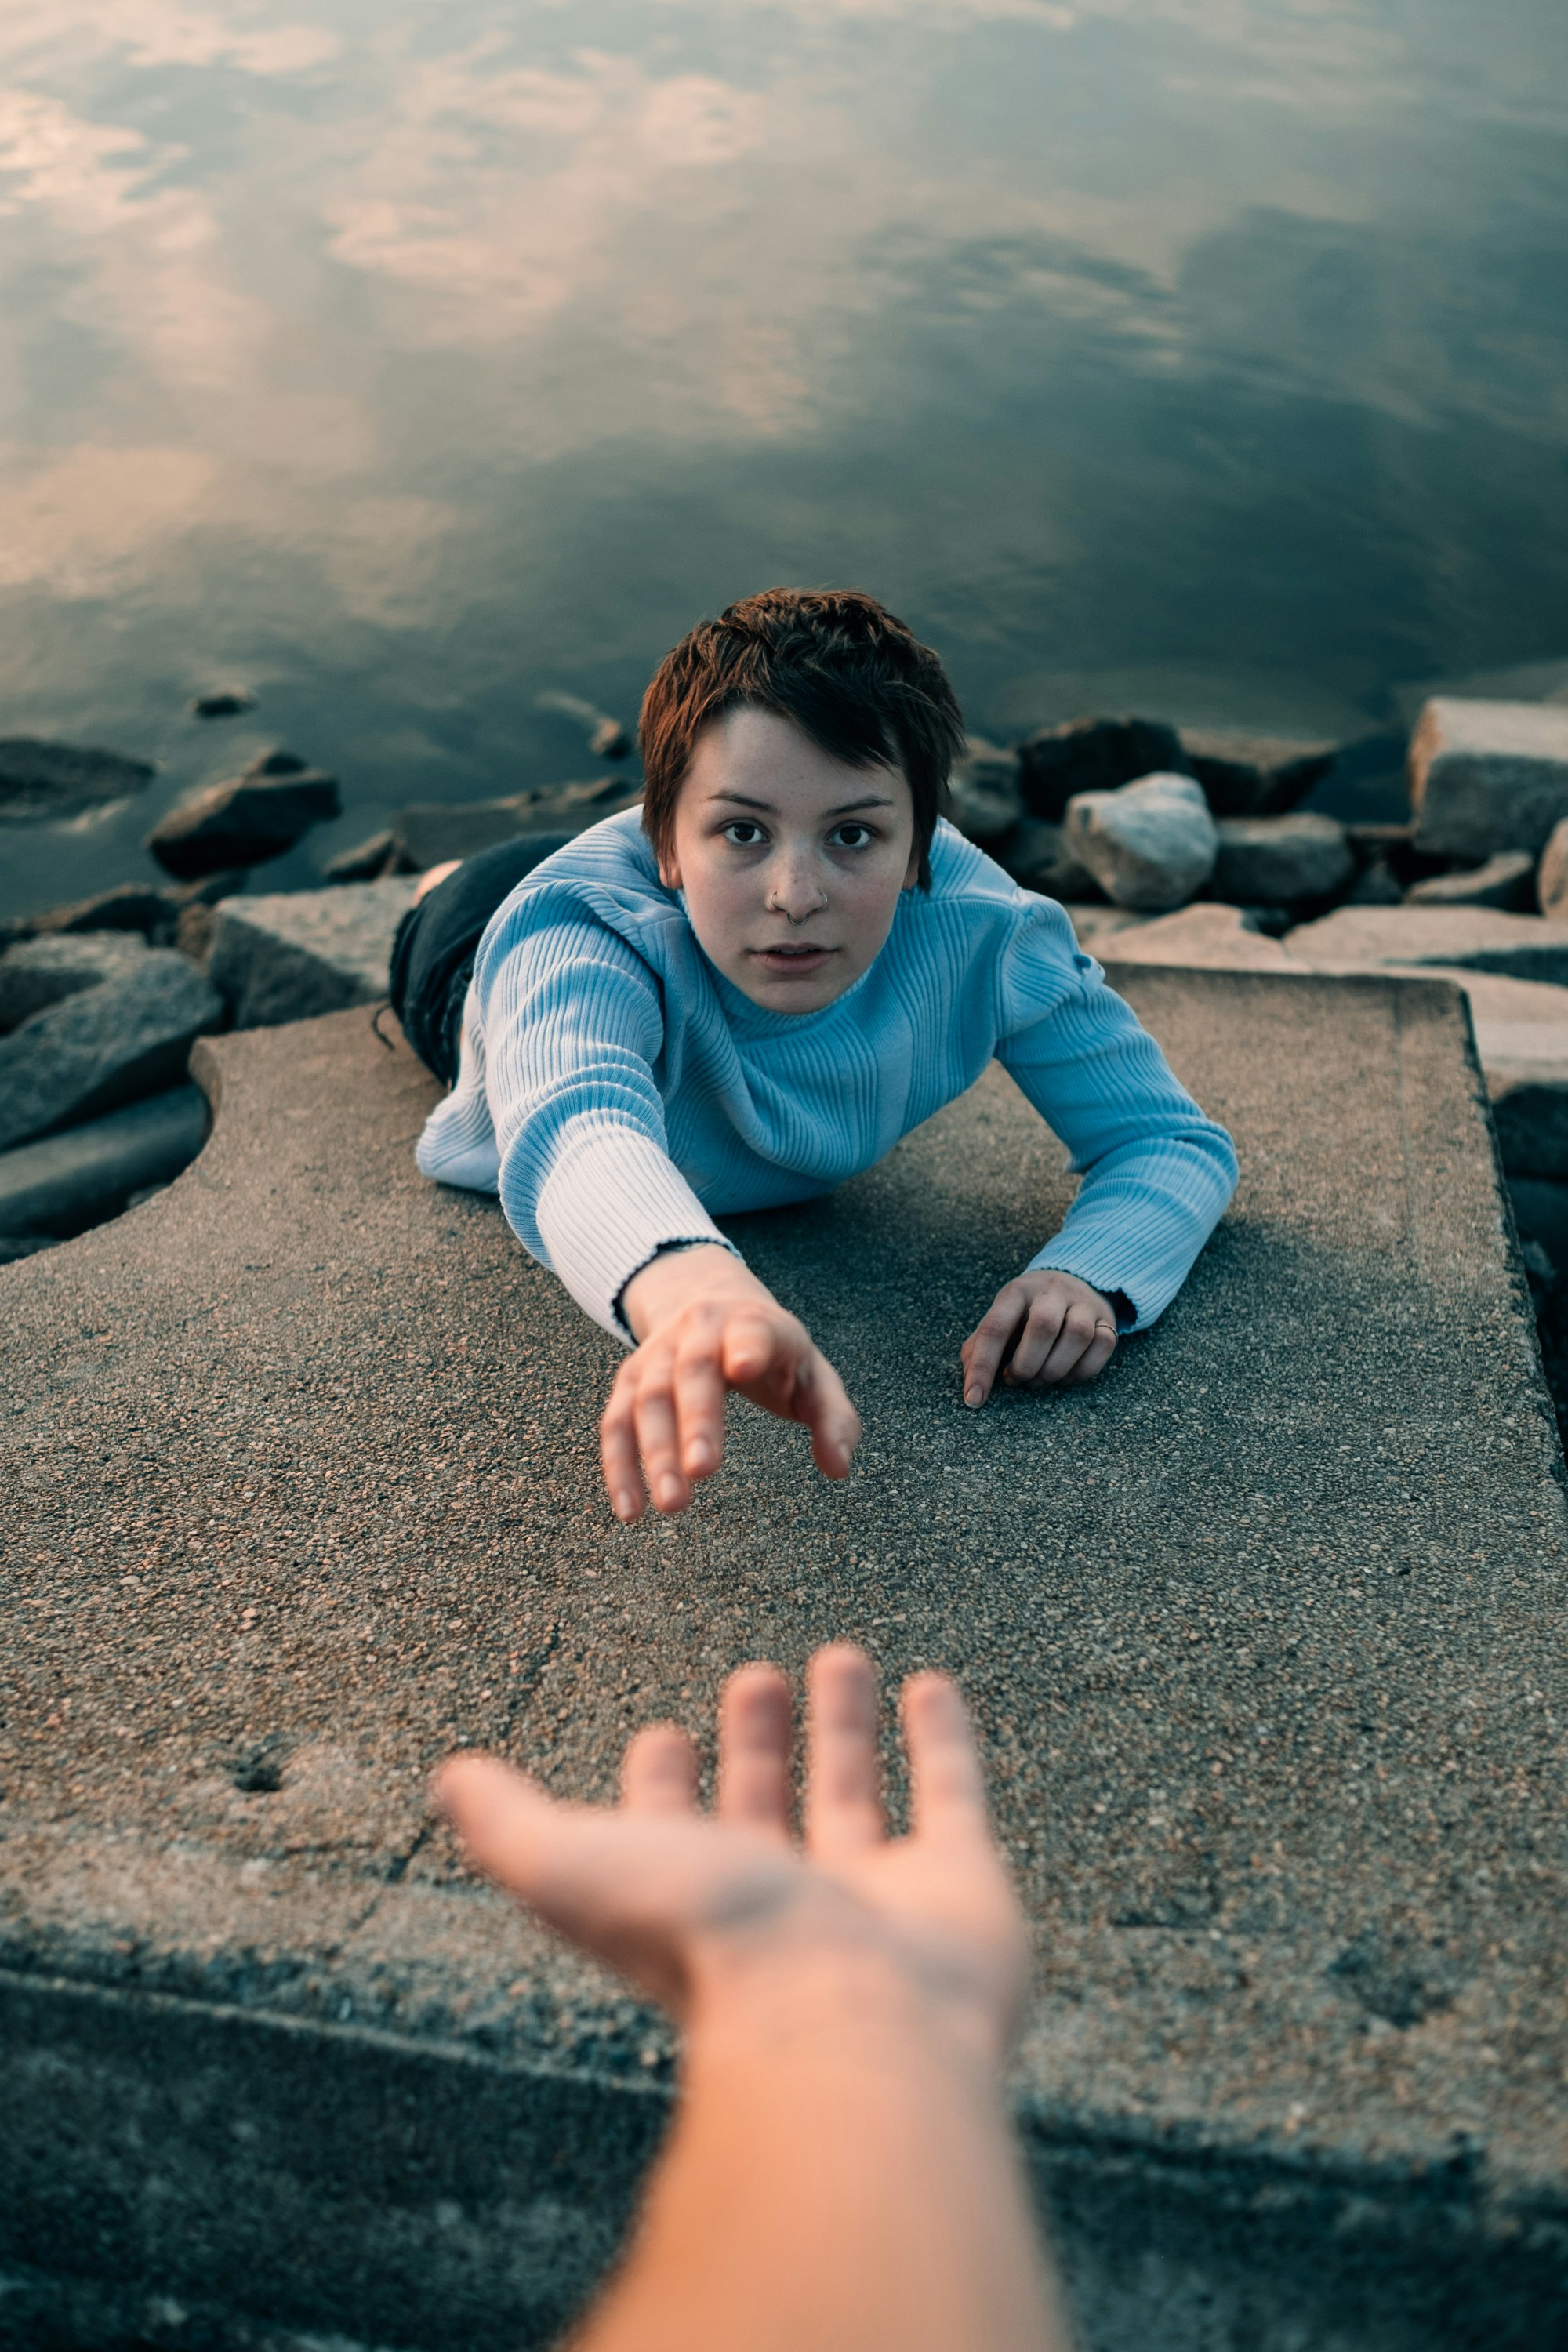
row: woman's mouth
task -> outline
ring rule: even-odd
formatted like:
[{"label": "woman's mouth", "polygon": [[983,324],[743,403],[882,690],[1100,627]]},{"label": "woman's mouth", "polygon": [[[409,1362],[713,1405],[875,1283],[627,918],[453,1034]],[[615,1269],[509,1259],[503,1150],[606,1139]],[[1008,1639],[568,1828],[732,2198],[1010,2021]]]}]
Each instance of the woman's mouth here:
[{"label": "woman's mouth", "polygon": [[801,943],[750,950],[752,960],[765,970],[781,975],[805,976],[821,968],[837,951],[834,948]]}]

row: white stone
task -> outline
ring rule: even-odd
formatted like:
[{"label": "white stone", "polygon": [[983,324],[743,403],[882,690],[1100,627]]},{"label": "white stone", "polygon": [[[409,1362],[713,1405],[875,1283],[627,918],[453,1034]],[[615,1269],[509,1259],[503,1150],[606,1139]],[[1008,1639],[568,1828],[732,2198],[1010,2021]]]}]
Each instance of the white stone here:
[{"label": "white stone", "polygon": [[315,891],[226,898],[216,908],[207,975],[229,1003],[237,1028],[275,1025],[376,1001],[386,994],[391,950],[400,918],[414,902],[417,877],[397,877],[369,883],[341,885]]},{"label": "white stone", "polygon": [[1437,697],[1425,705],[1410,746],[1410,779],[1417,848],[1425,853],[1480,861],[1506,848],[1539,853],[1555,825],[1568,814],[1568,708],[1544,704],[1479,701]]},{"label": "white stone", "polygon": [[1184,905],[1212,874],[1218,848],[1218,835],[1200,785],[1192,777],[1173,773],[1155,773],[1114,791],[1084,792],[1068,802],[1064,817],[1065,845],[1116,904],[1142,910],[1165,910]]}]

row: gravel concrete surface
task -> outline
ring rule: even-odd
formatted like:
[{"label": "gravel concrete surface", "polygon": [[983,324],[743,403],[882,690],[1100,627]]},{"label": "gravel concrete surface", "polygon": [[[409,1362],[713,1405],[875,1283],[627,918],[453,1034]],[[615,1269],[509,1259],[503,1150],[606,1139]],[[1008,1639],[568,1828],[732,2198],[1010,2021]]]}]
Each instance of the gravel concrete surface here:
[{"label": "gravel concrete surface", "polygon": [[[90,2107],[91,2071],[71,2003],[129,2000],[152,2048],[180,2015],[318,2029],[315,2045],[537,2067],[642,2117],[671,2067],[665,2028],[468,1878],[425,1807],[427,1768],[457,1742],[496,1746],[572,1795],[607,1796],[625,1738],[658,1713],[703,1727],[728,1667],[853,1635],[897,1675],[931,1662],[959,1674],[983,1727],[999,1825],[1037,1930],[1037,1979],[1016,2083],[1037,2172],[1058,2206],[1088,2344],[1358,2345],[1394,2238],[1457,2269],[1409,2338],[1386,2314],[1367,2343],[1534,2342],[1565,2313],[1563,1512],[1558,1448],[1459,992],[1443,983],[1128,970],[1125,992],[1242,1151],[1239,1200],[1173,1308],[1089,1390],[961,1407],[958,1344],[1068,1201],[1061,1152],[999,1070],[827,1203],[732,1222],[747,1257],[806,1317],[861,1407],[868,1438],[847,1486],[817,1477],[800,1435],[737,1405],[725,1468],[681,1519],[618,1528],[597,1485],[595,1422],[618,1352],[510,1238],[495,1203],[427,1186],[411,1159],[435,1083],[361,1011],[200,1044],[195,1071],[217,1105],[213,1139],[172,1189],[116,1223],[3,1271],[6,1603],[0,1699],[0,1968]],[[605,2258],[637,2168],[605,2141],[605,2210],[566,2198],[535,2231],[532,2284],[472,2302],[468,2342],[541,2341]],[[29,2174],[61,2161],[43,2126],[14,2176],[0,2257],[31,2278],[108,2262]],[[1298,2334],[1252,2275],[1266,2214],[1307,2201],[1290,2296],[1328,2295],[1319,2333]],[[326,2312],[344,2336],[428,2342],[405,2282],[393,2320],[375,2303],[390,2240],[364,2258],[365,2296]],[[1115,2235],[1151,2187],[1171,2204],[1142,2268]],[[1466,2328],[1464,2278],[1493,2297]]]}]

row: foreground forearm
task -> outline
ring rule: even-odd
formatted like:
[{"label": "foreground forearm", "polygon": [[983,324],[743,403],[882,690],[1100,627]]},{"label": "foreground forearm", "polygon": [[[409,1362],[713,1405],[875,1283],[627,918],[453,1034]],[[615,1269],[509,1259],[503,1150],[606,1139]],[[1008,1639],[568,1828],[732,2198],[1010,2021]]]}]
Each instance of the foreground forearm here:
[{"label": "foreground forearm", "polygon": [[689,2042],[685,2099],[624,2273],[576,2343],[582,2352],[847,2352],[896,2344],[901,2352],[1056,2352],[1064,2344],[996,2087],[987,2068],[953,2047],[901,1980],[852,1965],[765,1989],[765,2006],[698,2021]]}]

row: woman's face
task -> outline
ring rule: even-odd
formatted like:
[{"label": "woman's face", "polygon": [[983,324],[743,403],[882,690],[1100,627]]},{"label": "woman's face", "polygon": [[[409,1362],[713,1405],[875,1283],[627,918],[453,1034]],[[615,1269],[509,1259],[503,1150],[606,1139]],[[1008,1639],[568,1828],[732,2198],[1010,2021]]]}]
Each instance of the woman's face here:
[{"label": "woman's face", "polygon": [[807,1013],[830,1004],[869,967],[887,940],[901,892],[914,887],[918,875],[912,801],[907,781],[898,767],[852,767],[832,758],[786,719],[770,710],[742,706],[701,731],[676,802],[672,852],[659,868],[666,887],[681,889],[693,930],[710,961],[751,1000],[771,1010]]}]

